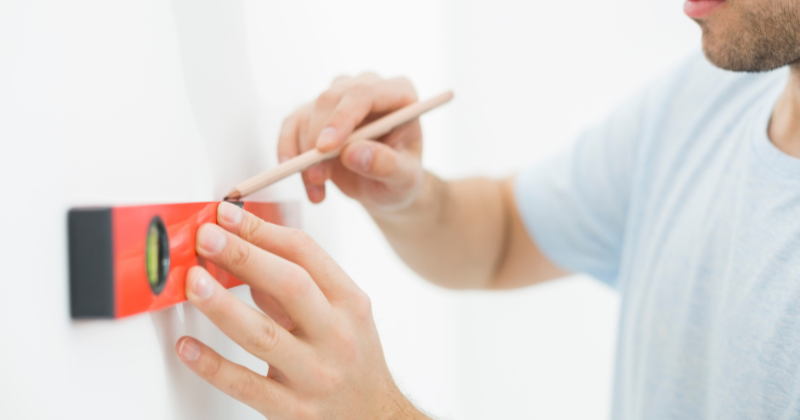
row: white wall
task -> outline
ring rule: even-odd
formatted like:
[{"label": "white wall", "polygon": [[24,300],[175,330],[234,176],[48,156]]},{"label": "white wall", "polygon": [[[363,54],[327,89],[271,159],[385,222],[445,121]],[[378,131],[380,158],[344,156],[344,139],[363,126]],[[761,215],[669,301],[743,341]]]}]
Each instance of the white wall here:
[{"label": "white wall", "polygon": [[[242,2],[212,2],[152,1],[122,2],[85,0],[70,2],[24,1],[0,2],[0,172],[4,201],[0,214],[7,223],[0,261],[5,268],[0,283],[0,356],[4,362],[0,378],[0,418],[67,419],[100,418],[141,419],[245,417],[254,413],[198,380],[179,363],[173,353],[174,342],[183,334],[196,335],[225,354],[250,366],[265,370],[230,342],[193,308],[187,306],[183,322],[178,307],[117,321],[70,321],[68,313],[66,247],[66,213],[71,206],[213,200],[235,180],[267,166],[257,149],[254,91],[246,48]],[[236,293],[247,299],[244,288]]]},{"label": "white wall", "polygon": [[[696,47],[698,33],[675,0],[630,0],[553,2],[497,0],[413,0],[277,1],[271,0],[71,1],[0,1],[0,175],[1,217],[6,222],[0,253],[0,359],[0,418],[250,418],[256,415],[198,381],[172,355],[172,345],[182,333],[196,334],[236,360],[263,371],[264,367],[220,336],[198,312],[187,305],[183,322],[176,308],[115,322],[72,322],[68,319],[65,232],[66,210],[73,205],[216,200],[234,181],[275,164],[274,141],[281,119],[301,103],[314,98],[337,74],[373,70],[385,75],[406,75],[416,83],[423,98],[453,87],[458,97],[453,104],[424,118],[426,166],[446,177],[481,174],[503,176],[560,148],[590,121],[596,120],[648,79]],[[601,419],[607,417],[616,310],[616,295],[592,280],[578,278],[521,291],[498,293],[451,293],[428,285],[402,265],[360,208],[334,191],[322,206],[304,206],[305,226],[373,298],[375,314],[390,366],[400,385],[422,408],[441,418],[475,419],[496,418]],[[295,177],[262,194],[263,199],[302,199],[300,180]]]}]

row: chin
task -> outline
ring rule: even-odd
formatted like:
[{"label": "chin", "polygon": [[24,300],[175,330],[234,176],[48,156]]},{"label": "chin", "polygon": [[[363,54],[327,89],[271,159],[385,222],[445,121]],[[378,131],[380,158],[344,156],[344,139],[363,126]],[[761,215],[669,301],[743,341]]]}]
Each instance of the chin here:
[{"label": "chin", "polygon": [[767,72],[799,61],[800,57],[800,3],[796,0],[754,0],[749,3],[735,3],[731,2],[729,6],[704,19],[695,19],[702,29],[702,43],[704,54],[711,63],[722,69],[739,72]]},{"label": "chin", "polygon": [[742,51],[734,47],[729,49],[716,47],[708,47],[704,44],[703,51],[706,57],[712,64],[721,69],[736,72],[758,73],[767,72],[789,65],[799,62],[797,58],[790,60],[778,59],[770,56],[752,52]]},{"label": "chin", "polygon": [[705,56],[712,64],[721,69],[732,71],[752,71],[750,66],[745,66],[741,61],[740,53],[735,46],[729,45],[716,39],[704,30],[703,32],[702,49]]}]

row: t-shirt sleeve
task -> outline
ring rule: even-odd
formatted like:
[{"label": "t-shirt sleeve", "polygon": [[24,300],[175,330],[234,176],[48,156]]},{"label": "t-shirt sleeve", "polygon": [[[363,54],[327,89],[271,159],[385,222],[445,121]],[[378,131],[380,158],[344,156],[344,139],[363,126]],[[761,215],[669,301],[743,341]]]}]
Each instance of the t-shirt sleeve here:
[{"label": "t-shirt sleeve", "polygon": [[585,131],[569,148],[550,159],[527,168],[520,172],[515,179],[515,198],[519,212],[530,236],[544,254],[553,262],[567,271],[586,273],[614,287],[618,277],[627,217],[631,195],[636,154],[644,128],[643,117],[646,97],[643,93],[620,107],[604,122]]}]

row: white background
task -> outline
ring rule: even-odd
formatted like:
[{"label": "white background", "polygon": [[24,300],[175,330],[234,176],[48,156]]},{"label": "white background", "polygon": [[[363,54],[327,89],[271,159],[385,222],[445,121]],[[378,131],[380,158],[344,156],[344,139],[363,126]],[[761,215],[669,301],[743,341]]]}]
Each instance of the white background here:
[{"label": "white background", "polygon": [[[67,208],[79,205],[218,200],[233,183],[275,164],[275,138],[281,119],[301,103],[313,99],[337,75],[369,71],[410,77],[424,98],[449,88],[456,90],[456,102],[423,118],[426,166],[443,177],[505,176],[556,151],[589,124],[600,119],[627,96],[697,48],[700,33],[682,13],[680,0],[574,0],[569,2],[492,0],[325,1],[191,0],[121,2],[107,0],[62,2],[0,0],[0,217],[4,222],[0,257],[0,418],[256,418],[254,413],[203,385],[175,360],[171,346],[184,333],[194,334],[237,361],[263,371],[264,367],[227,341],[193,308],[185,307],[185,323],[174,309],[114,322],[71,322],[68,318],[65,221]],[[618,298],[613,291],[587,278],[573,278],[534,288],[500,293],[452,293],[429,285],[402,266],[361,208],[334,191],[322,206],[303,205],[305,227],[370,295],[389,364],[401,388],[423,409],[441,419],[603,419],[608,417]],[[304,199],[296,176],[264,193],[261,198],[280,200]]]}]

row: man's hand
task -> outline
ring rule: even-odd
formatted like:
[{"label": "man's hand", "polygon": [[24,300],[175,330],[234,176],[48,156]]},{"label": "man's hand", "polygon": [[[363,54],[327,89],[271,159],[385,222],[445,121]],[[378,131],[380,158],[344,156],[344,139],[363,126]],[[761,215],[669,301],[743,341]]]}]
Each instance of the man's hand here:
[{"label": "man's hand", "polygon": [[[340,157],[314,166],[303,172],[302,176],[310,201],[317,203],[325,198],[325,183],[329,178],[348,196],[361,202],[370,211],[392,211],[402,209],[410,205],[421,191],[424,178],[424,173],[421,164],[422,136],[419,121],[415,120],[397,128],[382,138],[355,142],[344,149]],[[329,89],[321,94],[316,101],[303,106],[285,120],[281,131],[278,148],[279,160],[284,161],[314,148],[326,152],[339,147],[350,135],[359,126],[417,101],[417,94],[408,79],[382,79],[373,74],[364,74],[355,78],[343,77],[337,78]]]},{"label": "man's hand", "polygon": [[425,419],[397,389],[387,368],[370,307],[370,300],[323,250],[303,232],[267,223],[229,203],[220,203],[216,225],[206,224],[198,230],[196,248],[198,254],[234,275],[250,286],[254,300],[264,313],[257,311],[236,298],[199,266],[187,272],[186,293],[189,301],[197,307],[230,338],[246,350],[270,365],[266,377],[228,360],[194,338],[183,337],[176,343],[176,350],[183,362],[198,375],[222,391],[252,407],[271,419],[341,419],[345,420],[406,419]]}]

